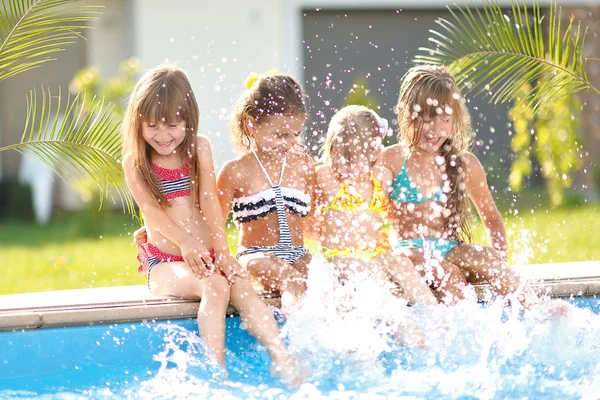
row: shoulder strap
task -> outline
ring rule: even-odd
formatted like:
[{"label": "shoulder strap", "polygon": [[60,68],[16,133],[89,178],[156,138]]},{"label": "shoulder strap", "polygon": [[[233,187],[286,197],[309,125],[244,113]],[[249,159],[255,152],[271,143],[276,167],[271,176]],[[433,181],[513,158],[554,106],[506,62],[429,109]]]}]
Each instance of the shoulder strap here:
[{"label": "shoulder strap", "polygon": [[284,157],[281,171],[278,184],[274,185],[268,173],[264,167],[254,149],[252,152],[254,155],[260,167],[267,179],[269,183],[272,187],[276,186],[280,186],[283,176],[286,165],[286,157]]}]

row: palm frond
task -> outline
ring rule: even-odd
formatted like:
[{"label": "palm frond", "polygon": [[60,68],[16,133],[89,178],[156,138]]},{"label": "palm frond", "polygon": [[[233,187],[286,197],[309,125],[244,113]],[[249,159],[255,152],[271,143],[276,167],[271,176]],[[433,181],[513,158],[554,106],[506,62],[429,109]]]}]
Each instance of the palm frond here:
[{"label": "palm frond", "polygon": [[439,19],[435,22],[441,27],[441,31],[430,30],[433,48],[419,48],[428,55],[417,55],[415,61],[419,63],[446,65],[456,75],[458,84],[465,88],[465,93],[486,94],[492,103],[504,103],[517,97],[523,88],[533,83],[527,98],[536,111],[543,109],[561,93],[571,93],[590,88],[600,94],[599,90],[591,85],[586,70],[586,60],[584,56],[584,43],[587,30],[582,33],[580,23],[575,24],[572,16],[563,33],[561,9],[554,4],[550,5],[547,26],[543,26],[544,19],[538,1],[533,1],[531,7],[524,1],[512,0],[512,18],[506,15],[496,0],[484,0],[482,8],[460,7],[448,8],[454,20]]},{"label": "palm frond", "polygon": [[53,55],[63,50],[77,39],[82,37],[82,32],[90,27],[89,23],[97,20],[101,6],[82,6],[78,0],[2,0],[0,7],[0,80],[37,67],[46,62],[54,60]]},{"label": "palm frond", "polygon": [[122,201],[123,207],[129,214],[135,215],[133,201],[125,183],[123,171],[120,163],[121,151],[121,136],[119,128],[120,124],[111,106],[105,107],[103,100],[94,99],[88,109],[84,108],[85,98],[78,96],[72,99],[69,94],[66,103],[62,108],[60,92],[57,98],[58,104],[53,106],[50,90],[42,90],[42,109],[37,109],[37,96],[35,91],[31,91],[28,97],[28,109],[26,126],[20,143],[0,148],[0,151],[13,150],[34,155],[43,163],[49,167],[62,179],[77,178],[79,174],[91,177],[98,186],[102,197],[116,200],[114,194]]}]

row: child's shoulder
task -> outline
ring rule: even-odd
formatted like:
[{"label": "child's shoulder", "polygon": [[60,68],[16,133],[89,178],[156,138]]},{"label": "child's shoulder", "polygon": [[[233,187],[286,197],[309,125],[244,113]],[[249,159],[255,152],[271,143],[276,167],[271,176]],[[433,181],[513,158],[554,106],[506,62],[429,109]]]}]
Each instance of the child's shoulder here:
[{"label": "child's shoulder", "polygon": [[122,166],[125,167],[131,167],[133,164],[133,154],[130,152],[129,152],[125,154],[122,161]]},{"label": "child's shoulder", "polygon": [[399,144],[395,144],[387,147],[382,151],[381,156],[382,157],[392,158],[399,157],[404,157],[406,150],[403,146]]},{"label": "child's shoulder", "polygon": [[403,161],[405,157],[407,152],[405,148],[401,144],[397,144],[385,148],[382,152],[379,158],[377,165],[380,167],[386,168],[392,171],[395,171],[399,169],[398,167]]},{"label": "child's shoulder", "polygon": [[316,164],[314,160],[311,155],[305,152],[291,151],[285,156],[289,159],[288,160],[293,162],[297,162],[303,165],[307,165],[314,170],[316,166]]},{"label": "child's shoulder", "polygon": [[196,135],[196,148],[198,152],[200,152],[211,151],[212,145],[211,141],[208,137],[204,135],[200,134]]},{"label": "child's shoulder", "polygon": [[460,155],[460,159],[464,162],[467,169],[483,169],[483,167],[480,161],[476,155],[470,152],[465,152]]},{"label": "child's shoulder", "polygon": [[251,160],[251,153],[245,153],[235,158],[225,162],[222,167],[222,171],[228,171],[232,172],[240,169],[248,167]]},{"label": "child's shoulder", "polygon": [[321,164],[316,166],[315,172],[316,174],[317,180],[323,179],[327,179],[333,175],[333,172],[331,166]]},{"label": "child's shoulder", "polygon": [[478,158],[474,154],[469,152],[465,152],[460,155],[461,160],[464,162],[464,168],[466,175],[467,184],[471,183],[476,185],[480,185],[480,183],[486,181],[486,176],[484,168],[482,164]]},{"label": "child's shoulder", "polygon": [[327,165],[319,164],[316,168],[315,173],[316,177],[315,181],[317,186],[322,192],[326,192],[333,189],[335,180],[334,174],[331,166]]}]

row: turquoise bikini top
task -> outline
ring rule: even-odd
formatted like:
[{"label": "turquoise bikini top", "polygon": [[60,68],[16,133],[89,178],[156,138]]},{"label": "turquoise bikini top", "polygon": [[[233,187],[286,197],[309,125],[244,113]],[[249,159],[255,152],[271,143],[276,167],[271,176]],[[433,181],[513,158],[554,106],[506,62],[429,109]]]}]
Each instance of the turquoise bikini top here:
[{"label": "turquoise bikini top", "polygon": [[445,202],[446,196],[443,192],[442,187],[438,188],[434,196],[430,198],[425,197],[411,180],[407,171],[407,158],[405,158],[403,166],[393,183],[392,190],[390,194],[390,199],[397,203],[423,203],[427,201]]}]

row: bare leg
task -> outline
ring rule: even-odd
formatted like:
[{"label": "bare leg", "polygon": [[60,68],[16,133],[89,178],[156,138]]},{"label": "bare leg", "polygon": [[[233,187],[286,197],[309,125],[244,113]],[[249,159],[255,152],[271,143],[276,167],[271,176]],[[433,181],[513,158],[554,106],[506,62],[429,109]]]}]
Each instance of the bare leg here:
[{"label": "bare leg", "polygon": [[226,279],[218,274],[199,280],[185,263],[163,263],[155,265],[150,274],[150,287],[153,294],[159,296],[173,296],[188,299],[201,299],[198,314],[198,327],[200,335],[214,353],[217,360],[224,368],[225,364],[225,325],[226,311],[229,303],[230,293],[229,285]]},{"label": "bare leg", "polygon": [[280,292],[281,296],[282,309],[286,316],[290,312],[306,290],[306,277],[291,265],[279,258],[269,254],[260,253],[258,254],[250,254],[246,256],[242,256],[239,261],[242,266],[246,268],[252,280],[261,284],[267,290]]},{"label": "bare leg", "polygon": [[246,326],[249,333],[255,337],[262,345],[266,347],[271,357],[273,364],[273,373],[280,377],[290,385],[295,386],[301,383],[301,379],[299,375],[296,361],[290,355],[283,341],[279,336],[280,332],[271,312],[258,295],[247,280],[243,279],[237,279],[231,287],[231,302],[238,311],[242,320]]},{"label": "bare leg", "polygon": [[[467,285],[467,281],[462,271],[455,265],[445,260],[436,260],[428,261],[434,264],[431,273],[433,280],[433,289],[441,294],[442,302],[448,305],[454,304],[463,299],[464,299],[464,289]],[[426,262],[422,249],[412,248],[403,251],[401,254],[409,258],[422,276],[426,274],[425,268]]]},{"label": "bare leg", "polygon": [[458,266],[465,274],[470,281],[485,280],[494,288],[496,292],[503,296],[516,298],[523,307],[528,308],[533,305],[537,304],[541,301],[525,281],[522,280],[519,276],[501,256],[498,251],[490,247],[485,247],[469,244],[462,244],[455,247],[451,252],[446,255],[445,259],[450,262]]},{"label": "bare leg", "polygon": [[420,275],[411,260],[407,257],[390,254],[383,254],[374,258],[373,262],[386,272],[390,280],[402,288],[405,296],[411,304],[421,303],[430,305],[437,304],[437,300],[425,280]]}]

